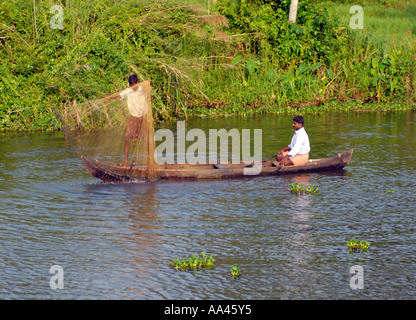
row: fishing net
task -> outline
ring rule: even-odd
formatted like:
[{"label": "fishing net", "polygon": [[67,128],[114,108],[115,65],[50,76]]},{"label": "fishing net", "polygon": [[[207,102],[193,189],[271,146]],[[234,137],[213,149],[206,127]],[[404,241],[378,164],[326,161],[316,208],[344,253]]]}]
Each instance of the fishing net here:
[{"label": "fishing net", "polygon": [[143,168],[138,179],[149,180],[157,179],[156,175],[154,153],[155,149],[154,128],[154,122],[152,112],[150,79],[129,87],[104,99],[99,99],[78,104],[75,100],[70,103],[65,104],[57,115],[62,123],[62,129],[66,139],[74,148],[78,154],[106,163],[117,164],[131,168]]}]

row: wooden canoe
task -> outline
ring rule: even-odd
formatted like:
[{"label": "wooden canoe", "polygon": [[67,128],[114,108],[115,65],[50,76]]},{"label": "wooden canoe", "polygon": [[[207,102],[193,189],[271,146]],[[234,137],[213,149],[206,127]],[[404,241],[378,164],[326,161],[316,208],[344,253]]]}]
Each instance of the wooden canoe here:
[{"label": "wooden canoe", "polygon": [[[292,166],[280,166],[278,161],[266,160],[259,164],[252,164],[251,168],[243,163],[239,164],[227,164],[223,165],[203,164],[169,164],[157,165],[156,171],[158,179],[223,179],[238,178],[260,176],[269,176],[310,172],[329,171],[343,169],[349,162],[353,153],[353,149],[349,150],[331,157],[318,159],[311,159],[306,165]],[[120,165],[98,162],[100,161],[85,156],[81,156],[83,164],[87,171],[93,176],[107,182],[120,182],[143,181],[145,176],[145,168],[138,166],[127,167]]]}]

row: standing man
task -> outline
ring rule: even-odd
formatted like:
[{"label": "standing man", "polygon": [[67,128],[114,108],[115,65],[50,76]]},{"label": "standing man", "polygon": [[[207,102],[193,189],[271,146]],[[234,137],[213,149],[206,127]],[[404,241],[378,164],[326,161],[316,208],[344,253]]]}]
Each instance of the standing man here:
[{"label": "standing man", "polygon": [[143,92],[142,86],[138,86],[139,82],[137,75],[134,74],[129,76],[128,80],[129,84],[129,88],[127,88],[119,93],[105,95],[105,99],[114,99],[114,100],[127,98],[127,102],[128,108],[130,115],[127,125],[124,150],[125,158],[124,165],[128,167],[128,159],[130,147],[131,140],[138,140],[141,128],[142,128],[144,116],[148,108],[146,98]]},{"label": "standing man", "polygon": [[281,149],[277,155],[276,158],[282,166],[291,165],[302,165],[307,163],[309,159],[310,145],[308,135],[304,127],[304,118],[301,116],[297,116],[293,118],[293,122],[292,127],[296,130],[292,138],[291,142],[288,146]]}]

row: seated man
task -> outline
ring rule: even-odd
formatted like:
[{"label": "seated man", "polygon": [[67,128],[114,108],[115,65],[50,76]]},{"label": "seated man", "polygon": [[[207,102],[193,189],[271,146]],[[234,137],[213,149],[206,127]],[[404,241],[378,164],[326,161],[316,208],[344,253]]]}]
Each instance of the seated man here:
[{"label": "seated man", "polygon": [[304,127],[304,118],[301,116],[297,116],[293,118],[293,127],[295,131],[290,144],[286,147],[282,148],[277,155],[276,158],[282,166],[291,165],[302,165],[307,163],[309,159],[310,145],[308,136]]}]

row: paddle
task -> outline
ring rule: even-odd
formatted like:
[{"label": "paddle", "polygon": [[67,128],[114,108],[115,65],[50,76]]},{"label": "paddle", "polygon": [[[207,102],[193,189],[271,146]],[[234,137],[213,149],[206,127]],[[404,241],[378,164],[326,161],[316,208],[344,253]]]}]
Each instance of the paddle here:
[{"label": "paddle", "polygon": [[278,154],[274,154],[274,155],[270,157],[263,160],[261,161],[264,162],[276,157]]}]

